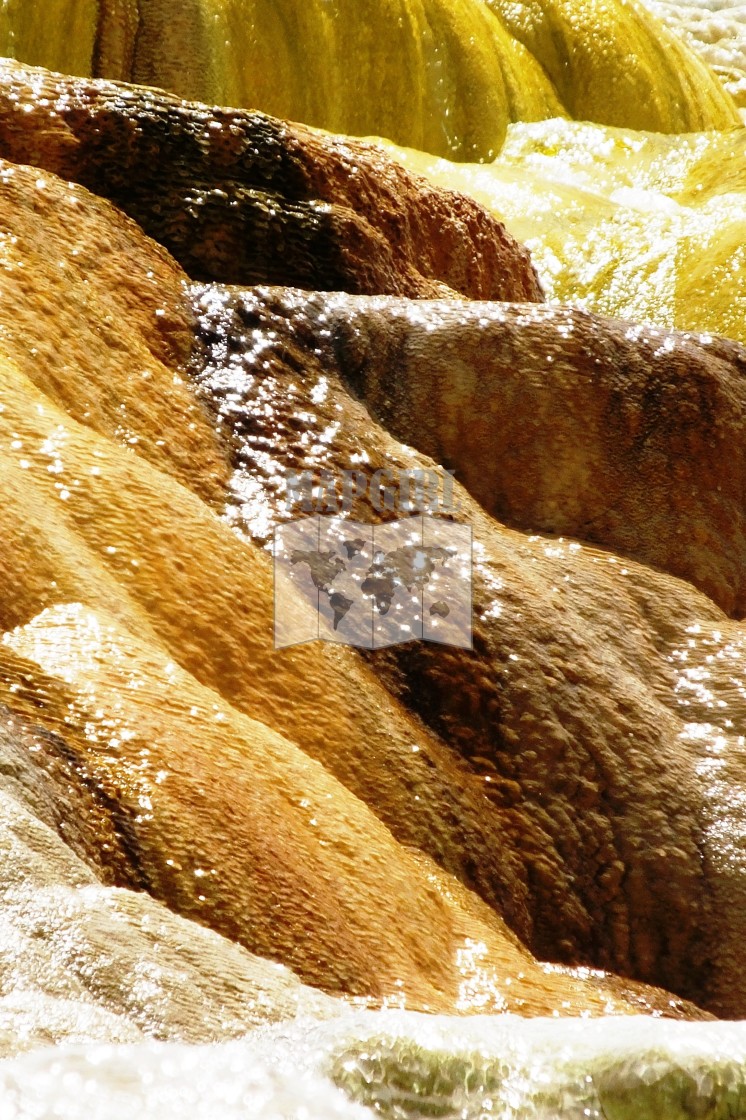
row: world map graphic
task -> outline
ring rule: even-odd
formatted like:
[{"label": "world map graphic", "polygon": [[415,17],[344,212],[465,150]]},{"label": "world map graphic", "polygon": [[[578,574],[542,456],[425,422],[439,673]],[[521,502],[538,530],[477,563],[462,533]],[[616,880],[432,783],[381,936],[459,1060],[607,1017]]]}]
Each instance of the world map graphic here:
[{"label": "world map graphic", "polygon": [[[417,638],[466,645],[471,644],[471,532],[467,527],[429,517],[413,517],[379,526],[364,525],[339,518],[317,516],[283,526],[275,541],[275,564],[311,606],[315,595],[320,624],[319,631],[294,641],[320,637],[372,648]],[[276,645],[295,644],[290,635],[277,642],[288,600],[282,593],[276,603]]]}]

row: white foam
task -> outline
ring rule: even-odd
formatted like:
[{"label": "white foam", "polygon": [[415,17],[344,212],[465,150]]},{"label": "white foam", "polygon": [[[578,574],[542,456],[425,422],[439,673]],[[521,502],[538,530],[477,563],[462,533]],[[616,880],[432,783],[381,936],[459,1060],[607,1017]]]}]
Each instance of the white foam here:
[{"label": "white foam", "polygon": [[[746,1023],[679,1023],[644,1017],[591,1020],[524,1020],[509,1016],[462,1019],[403,1012],[351,1012],[324,1022],[305,1016],[290,1023],[255,1029],[243,1040],[208,1046],[156,1043],[49,1047],[0,1063],[0,1120],[167,1120],[172,1117],[206,1120],[367,1120],[375,1115],[394,1118],[436,1116],[444,1120],[481,1120],[488,1117],[580,1120],[589,1117],[639,1117],[743,1116],[746,1105]],[[370,1107],[354,1102],[361,1097]]]},{"label": "white foam", "polygon": [[741,104],[746,104],[746,4],[725,0],[643,0],[646,6],[674,31],[683,37],[689,44],[707,63],[718,71],[725,85]]}]

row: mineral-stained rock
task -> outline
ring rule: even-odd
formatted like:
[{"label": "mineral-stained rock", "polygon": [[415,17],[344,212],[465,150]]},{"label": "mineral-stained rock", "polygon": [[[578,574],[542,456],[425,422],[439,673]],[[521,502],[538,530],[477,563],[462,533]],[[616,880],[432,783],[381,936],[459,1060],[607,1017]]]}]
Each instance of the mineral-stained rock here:
[{"label": "mineral-stained rock", "polygon": [[[292,1017],[303,1008],[321,1016],[336,1014],[335,1002],[301,985],[289,971],[251,954],[199,925],[178,917],[144,893],[103,885],[110,880],[112,852],[122,838],[96,829],[96,818],[109,827],[120,811],[109,801],[105,815],[92,773],[74,765],[74,754],[64,740],[33,724],[25,724],[0,710],[0,935],[4,949],[0,958],[0,1057],[28,1047],[51,1042],[136,1041],[144,1036],[198,1042],[242,1035],[260,1022]],[[95,851],[96,839],[110,852]],[[123,882],[123,866],[119,864],[116,877]]]},{"label": "mineral-stained rock", "polygon": [[[0,630],[0,692],[13,726],[5,778],[19,824],[0,872],[6,917],[33,940],[42,927],[64,976],[67,946],[83,939],[84,991],[108,1002],[110,910],[151,921],[151,903],[142,896],[108,894],[103,885],[139,889],[251,950],[294,967],[300,978],[331,991],[443,1010],[515,1010],[527,1013],[659,1010],[676,1015],[698,1014],[667,995],[613,979],[540,966],[509,930],[500,912],[518,929],[530,922],[522,857],[505,837],[478,775],[401,704],[351,649],[272,649],[273,581],[269,555],[239,536],[211,510],[227,485],[227,460],[204,408],[187,390],[179,360],[192,311],[178,267],[108,204],[26,169],[6,167],[3,182],[9,300],[0,305]],[[127,934],[113,965],[121,1000],[134,1008],[121,1029],[153,1029],[152,1004],[161,999],[182,1037],[194,1005],[177,1003],[179,947],[160,988],[121,984],[122,967],[151,953],[151,937],[182,944],[170,916],[142,941]],[[35,990],[56,999],[60,973],[25,949],[14,975],[28,990],[47,969]],[[91,341],[92,355],[65,340],[73,328],[50,262],[69,259],[69,299]],[[224,982],[244,993],[252,987],[220,960],[206,982],[211,1010]],[[39,358],[35,313],[61,352]],[[59,1006],[55,1036],[78,1037]],[[126,270],[106,259],[106,238],[117,246]],[[29,214],[34,206],[39,251],[30,243]],[[77,1001],[81,988],[62,985],[62,998]],[[95,1016],[87,1029],[97,1038],[105,1027]],[[65,877],[69,860],[77,867],[73,883]],[[66,816],[76,817],[65,847]],[[27,1006],[9,1010],[28,1022]]]},{"label": "mineral-stained rock", "polygon": [[[480,818],[481,793],[437,739],[414,731],[407,717],[353,656],[308,648],[279,655],[272,650],[271,574],[230,535],[224,536],[200,502],[175,520],[171,501],[157,498],[156,474],[135,485],[140,494],[122,521],[114,512],[135,454],[181,483],[214,508],[225,508],[229,466],[204,410],[187,389],[179,362],[188,352],[187,326],[193,314],[177,267],[129,221],[104,202],[46,175],[5,164],[0,194],[0,214],[6,231],[1,343],[10,358],[2,368],[0,420],[7,425],[2,443],[4,528],[0,541],[0,628],[9,629],[63,600],[82,601],[126,618],[133,631],[163,638],[176,659],[245,712],[337,759],[337,774],[354,792],[371,797],[378,813],[404,843],[425,848],[450,871],[468,881],[520,929],[525,900],[509,855],[497,871],[489,870],[489,852],[501,843],[499,829]],[[128,450],[110,479],[108,463],[116,444]],[[27,427],[31,415],[46,417],[44,431]],[[364,756],[349,752],[349,741],[367,742]],[[197,626],[184,601],[198,604],[202,620]],[[212,571],[205,573],[204,556],[216,547]],[[138,523],[139,540],[130,542],[129,518]],[[86,452],[91,432],[108,437]],[[287,674],[306,680],[297,695]],[[412,787],[424,786],[419,802],[412,803]],[[362,673],[351,701],[348,685]],[[141,505],[154,514],[143,523]],[[422,751],[410,751],[414,737]],[[30,530],[37,521],[41,537]]]},{"label": "mineral-stained rock", "polygon": [[486,0],[487,6],[498,15],[513,35],[537,58],[548,75],[571,118],[636,129],[663,132],[690,132],[711,129],[713,120],[721,119],[725,128],[739,123],[729,97],[727,102],[709,70],[680,39],[658,23],[644,4],[588,0],[580,10],[574,0]]},{"label": "mineral-stained rock", "polygon": [[[377,997],[402,995],[419,1006],[545,1011],[560,1004],[571,1009],[635,1006],[597,983],[542,973],[489,909],[425,859],[400,846],[367,805],[331,774],[336,768],[385,815],[411,813],[401,835],[425,835],[428,816],[433,828],[426,845],[466,872],[476,850],[459,848],[468,832],[481,844],[486,883],[497,889],[515,857],[508,852],[497,875],[490,871],[479,784],[402,710],[351,651],[302,649],[274,655],[271,646],[272,583],[268,557],[242,542],[177,482],[60,413],[45,399],[19,390],[4,395],[2,422],[4,502],[2,518],[2,622],[19,621],[0,646],[2,690],[7,705],[69,742],[74,758],[124,822],[128,850],[147,890],[185,916],[200,920],[249,948],[291,964],[303,979],[330,990]],[[64,429],[64,470],[81,483],[62,501],[42,456],[22,467],[12,443],[35,447]],[[449,820],[445,804],[455,798],[463,811]],[[272,727],[293,728],[303,749]],[[468,959],[468,945],[484,945],[487,952]],[[412,740],[423,750],[412,773]],[[409,807],[419,780],[421,808]],[[453,794],[444,787],[448,772],[456,776]],[[4,386],[12,386],[11,366],[4,367]],[[33,611],[44,603],[54,603],[32,620]],[[308,756],[328,757],[329,770]]]},{"label": "mineral-stained rock", "polygon": [[255,113],[190,104],[156,90],[66,78],[5,63],[0,68],[0,156],[42,167],[112,200],[173,254],[193,277],[248,284],[263,282],[366,293],[382,292],[417,297],[442,294],[449,289],[476,299],[544,299],[528,254],[491,215],[465,196],[445,192],[408,173],[374,146],[323,135]]},{"label": "mineral-stained rock", "polygon": [[[0,161],[0,274],[2,285],[2,353],[39,394],[39,408],[45,398],[85,427],[106,434],[190,486],[213,505],[221,501],[227,473],[225,456],[203,411],[178,376],[191,350],[191,314],[183,299],[183,274],[174,261],[108,202],[52,175]],[[61,496],[76,487],[65,468],[63,429],[39,447],[16,447],[23,464],[37,456],[45,459]],[[4,401],[11,387],[7,379],[0,384],[0,398]]]},{"label": "mineral-stained rock", "polygon": [[[500,822],[501,844],[491,855],[494,867],[512,851],[523,871],[516,877],[525,909],[515,926],[539,955],[602,966],[666,986],[724,1015],[742,1015],[746,1000],[743,982],[746,756],[742,736],[746,647],[743,625],[731,622],[713,603],[683,581],[566,538],[514,533],[489,518],[456,486],[460,510],[448,516],[471,524],[474,532],[474,650],[466,651],[417,643],[370,655],[369,661],[392,691],[463,759],[484,791],[484,812]],[[359,387],[368,349],[363,302],[373,319],[407,315],[412,354],[419,354],[421,335],[434,331],[441,350],[481,318],[483,348],[521,312],[529,332],[553,321],[559,335],[588,328],[589,320],[548,310],[416,305],[334,296],[309,302],[301,293],[196,291],[205,345],[198,384],[235,440],[234,520],[259,538],[270,525],[300,512],[286,509],[282,469],[321,471],[433,468],[433,462],[403,446],[373,422],[339,377],[342,367]],[[740,396],[735,347],[713,342],[714,365],[707,367],[704,345],[665,334],[683,364],[665,402],[685,414],[690,393],[715,392],[724,417]],[[652,440],[660,422],[661,392],[640,398],[640,430]],[[477,371],[450,353],[455,410],[458,386],[476,384]],[[611,363],[621,340],[614,325],[596,324],[609,349],[596,355]],[[420,430],[429,432],[442,397],[420,405]],[[368,498],[358,498],[351,512],[361,520],[381,519]],[[551,417],[566,424],[569,402],[559,397]],[[634,371],[633,341],[623,343],[624,362]],[[541,414],[535,396],[528,396],[524,414]],[[562,343],[571,378],[572,335]],[[414,443],[418,428],[414,409],[406,440]],[[461,430],[464,441],[479,418],[472,414]],[[512,408],[522,406],[518,374]],[[604,372],[580,376],[603,385]],[[528,387],[537,394],[543,383],[537,374]]]},{"label": "mineral-stained rock", "polygon": [[[0,651],[0,675],[8,682],[7,649],[43,671],[46,689],[34,697],[43,723],[64,729],[80,762],[129,815],[148,891],[178,911],[263,954],[294,964],[301,977],[327,989],[377,998],[401,998],[431,1010],[514,1010],[533,1015],[561,1005],[566,1013],[659,1009],[697,1015],[661,994],[567,971],[552,972],[538,965],[491,910],[424,857],[399,846],[371,812],[323,769],[269,728],[241,716],[174,666],[111,621],[78,605],[61,605],[7,636]],[[45,924],[62,937],[68,913],[55,923],[55,897]],[[85,895],[65,906],[67,911],[86,906]],[[24,706],[6,687],[2,689],[15,706]],[[91,951],[96,964],[96,938]]]},{"label": "mineral-stained rock", "polygon": [[[291,964],[302,978],[332,991],[405,998],[420,1007],[535,1011],[659,1008],[692,1014],[658,993],[539,967],[511,935],[497,914],[542,952],[573,964],[592,962],[666,985],[734,1014],[742,1006],[739,976],[738,882],[729,881],[717,846],[722,814],[692,765],[692,741],[679,742],[673,657],[693,616],[720,628],[728,625],[715,607],[683,586],[634,565],[620,636],[620,589],[593,552],[572,563],[568,624],[560,615],[559,559],[543,555],[547,545],[496,527],[456,488],[478,534],[476,652],[411,650],[372,660],[383,681],[352,650],[310,646],[273,651],[270,559],[213,515],[228,484],[228,461],[204,409],[188,394],[181,369],[192,312],[178,267],[108,204],[29,170],[5,167],[1,185],[7,277],[0,369],[0,564],[1,690],[12,717],[44,728],[44,742],[16,741],[10,792],[53,838],[62,830],[50,791],[62,787],[78,823],[67,849],[91,877],[147,892],[253,950]],[[243,426],[234,426],[235,497],[248,478],[266,515],[280,494],[269,485],[283,465],[362,462],[428,463],[379,429],[319,358],[318,322],[301,318],[290,331],[282,298],[293,307],[308,297],[247,295],[248,309],[234,324],[228,292],[196,294],[214,371],[203,375],[202,392],[224,380],[224,434],[235,408]],[[40,791],[31,798],[17,757],[20,749],[39,759]],[[724,825],[738,832],[738,801],[729,805]],[[41,355],[38,319],[55,345]],[[58,903],[68,915],[84,900],[65,896]],[[631,734],[640,756],[619,748]],[[115,246],[124,267],[106,255],[107,242]],[[61,288],[53,265],[67,261]],[[271,472],[241,471],[254,461]],[[46,844],[33,857],[48,865]],[[112,850],[98,863],[98,842]]]},{"label": "mineral-stained rock", "polygon": [[[56,876],[66,880],[67,868],[74,863],[84,863],[105,884],[142,889],[144,882],[137,865],[136,852],[129,844],[131,837],[126,816],[119,813],[118,807],[85,769],[78,766],[76,756],[64,739],[36,724],[15,717],[4,705],[0,710],[0,784],[5,800],[11,799],[37,820],[40,836],[47,829],[51,846],[40,848],[39,869],[46,869],[51,881]],[[40,687],[40,674],[28,674],[29,666],[18,661],[15,694],[22,695]],[[5,864],[1,890],[19,887],[30,873],[30,865],[24,864],[21,871]],[[64,844],[59,845],[51,840],[55,833]]]},{"label": "mineral-stained rock", "polygon": [[[319,346],[329,367],[338,371],[381,424],[402,441],[456,470],[457,477],[487,512],[519,528],[569,535],[605,546],[691,581],[730,614],[746,615],[746,510],[743,499],[746,476],[746,347],[708,335],[690,335],[596,317],[578,310],[545,306],[424,303],[314,296],[285,303],[290,330],[310,351]],[[276,307],[283,316],[282,295]]]}]

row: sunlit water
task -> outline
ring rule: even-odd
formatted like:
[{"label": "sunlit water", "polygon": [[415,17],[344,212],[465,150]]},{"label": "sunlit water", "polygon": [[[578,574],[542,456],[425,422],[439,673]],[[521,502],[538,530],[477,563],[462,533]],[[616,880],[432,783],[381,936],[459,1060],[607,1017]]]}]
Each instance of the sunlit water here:
[{"label": "sunlit water", "polygon": [[670,27],[683,36],[686,40],[715,70],[742,110],[746,107],[746,5],[735,0],[647,0],[646,5]]},{"label": "sunlit water", "polygon": [[4,1120],[47,1117],[122,1120],[182,1116],[228,1120],[362,1120],[376,1115],[398,1120],[436,1117],[445,1120],[479,1120],[490,1117],[582,1120],[587,1117],[620,1120],[691,1117],[721,1118],[746,1116],[746,1027],[730,1024],[680,1024],[642,1018],[596,1021],[557,1022],[503,1017],[466,1021],[401,1012],[352,1012],[324,1024],[305,1019],[252,1032],[245,1040],[201,1047],[152,1043],[133,1046],[65,1047],[43,1050],[0,1064],[0,1117]]}]

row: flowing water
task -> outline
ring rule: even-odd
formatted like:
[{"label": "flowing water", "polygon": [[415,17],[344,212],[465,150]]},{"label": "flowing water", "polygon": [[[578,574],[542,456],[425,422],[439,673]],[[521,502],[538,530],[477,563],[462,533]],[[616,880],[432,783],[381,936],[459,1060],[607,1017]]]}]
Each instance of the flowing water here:
[{"label": "flowing water", "polygon": [[99,1120],[185,1115],[206,1120],[287,1120],[362,1120],[376,1116],[397,1120],[486,1120],[495,1116],[508,1120],[587,1120],[681,1120],[692,1117],[720,1120],[743,1116],[746,1109],[746,1038],[742,1029],[729,1023],[699,1026],[642,1019],[594,1022],[525,1021],[508,1016],[465,1021],[390,1011],[349,1013],[323,1024],[301,1019],[285,1026],[261,1028],[242,1041],[202,1047],[151,1043],[134,1046],[61,1047],[52,1052],[40,1051],[0,1065],[1,1117],[30,1118],[51,1115],[67,1120],[84,1116]]},{"label": "flowing water", "polygon": [[746,229],[745,130],[675,136],[555,120],[536,124],[512,124],[498,159],[489,164],[454,163],[419,152],[386,147],[410,169],[424,174],[441,186],[467,192],[496,214],[530,249],[548,298],[610,315],[690,330],[709,331],[746,341],[746,295],[744,290]]}]

